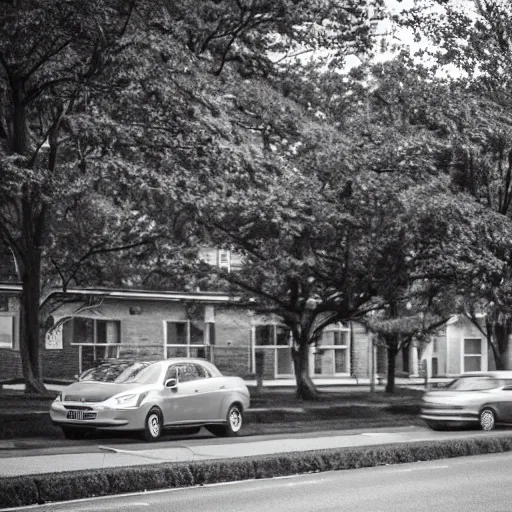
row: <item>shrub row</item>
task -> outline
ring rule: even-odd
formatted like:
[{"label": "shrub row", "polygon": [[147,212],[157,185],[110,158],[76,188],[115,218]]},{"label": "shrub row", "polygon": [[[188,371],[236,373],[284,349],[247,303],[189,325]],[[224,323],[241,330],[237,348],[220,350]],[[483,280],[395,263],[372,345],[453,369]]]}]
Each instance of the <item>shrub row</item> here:
[{"label": "shrub row", "polygon": [[12,507],[132,492],[141,492],[159,489],[185,487],[240,480],[259,479],[316,472],[352,469],[474,455],[512,451],[512,436],[491,436],[449,440],[385,445],[370,447],[285,453],[263,456],[184,463],[165,463],[150,465],[57,473],[19,477],[0,478],[0,508]]}]

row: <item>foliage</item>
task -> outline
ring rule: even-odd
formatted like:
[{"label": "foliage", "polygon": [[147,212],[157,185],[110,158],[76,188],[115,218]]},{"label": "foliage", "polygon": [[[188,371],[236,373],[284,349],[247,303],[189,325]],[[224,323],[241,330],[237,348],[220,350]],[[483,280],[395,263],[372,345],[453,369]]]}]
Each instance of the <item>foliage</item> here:
[{"label": "foliage", "polygon": [[[435,43],[428,51],[434,65],[432,74],[439,69],[452,69],[462,75],[451,80],[450,94],[441,99],[437,107],[437,116],[445,119],[445,129],[451,140],[450,150],[447,154],[453,189],[468,201],[476,200],[482,207],[479,212],[486,220],[485,230],[481,225],[475,230],[475,225],[467,226],[474,234],[467,237],[458,265],[458,290],[461,296],[459,309],[480,329],[490,342],[498,368],[510,368],[512,364],[510,350],[512,329],[509,273],[511,259],[510,240],[512,149],[510,135],[511,130],[510,37],[511,30],[510,1],[480,0],[471,3],[471,9],[462,10],[455,3],[447,3],[430,10],[415,9],[403,20],[406,24]],[[486,314],[484,323],[478,316],[482,313]]]},{"label": "foliage", "polygon": [[[208,189],[215,186],[220,168],[241,168],[251,172],[265,166],[263,154],[254,155],[249,143],[255,130],[267,141],[281,126],[274,126],[262,106],[266,100],[259,91],[252,99],[250,109],[241,116],[250,123],[242,126],[232,116],[237,109],[232,100],[239,92],[263,89],[273,69],[270,52],[287,57],[291,52],[329,49],[340,59],[349,41],[358,49],[367,46],[370,25],[364,4],[355,1],[339,2],[250,1],[192,2],[187,0],[158,2],[105,0],[57,3],[46,0],[27,2],[4,2],[0,43],[1,151],[0,232],[15,255],[23,287],[22,302],[21,353],[28,391],[42,391],[37,314],[42,285],[66,288],[71,284],[136,284],[138,279],[126,280],[126,273],[144,260],[148,265],[170,266],[184,261],[183,253],[198,241],[187,227],[198,189],[209,183]],[[121,258],[112,264],[111,254],[120,252]],[[174,282],[183,282],[183,274],[173,277]],[[156,277],[148,271],[142,282]]]}]

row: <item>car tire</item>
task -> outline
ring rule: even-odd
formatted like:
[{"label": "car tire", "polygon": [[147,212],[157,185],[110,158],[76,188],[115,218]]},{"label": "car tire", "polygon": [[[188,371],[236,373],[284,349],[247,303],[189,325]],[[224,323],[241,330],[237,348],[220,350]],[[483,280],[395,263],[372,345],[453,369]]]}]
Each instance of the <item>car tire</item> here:
[{"label": "car tire", "polygon": [[490,431],[494,429],[496,425],[497,418],[495,412],[491,408],[487,407],[480,412],[479,419],[480,428],[485,431]]},{"label": "car tire", "polygon": [[82,428],[72,427],[62,426],[64,427],[61,427],[64,437],[69,440],[80,440],[85,438],[87,434],[87,430]]},{"label": "car tire", "polygon": [[161,437],[163,428],[163,416],[161,410],[157,408],[152,408],[149,412],[146,417],[145,422],[145,428],[143,434],[143,439],[148,442],[155,442]]},{"label": "car tire", "polygon": [[232,404],[228,410],[226,419],[226,423],[222,425],[207,425],[206,427],[210,432],[216,436],[221,437],[233,437],[238,435],[243,425],[243,411],[240,405],[236,404]]},{"label": "car tire", "polygon": [[449,430],[449,425],[444,422],[438,421],[426,421],[427,426],[432,430],[435,431],[445,431]]}]

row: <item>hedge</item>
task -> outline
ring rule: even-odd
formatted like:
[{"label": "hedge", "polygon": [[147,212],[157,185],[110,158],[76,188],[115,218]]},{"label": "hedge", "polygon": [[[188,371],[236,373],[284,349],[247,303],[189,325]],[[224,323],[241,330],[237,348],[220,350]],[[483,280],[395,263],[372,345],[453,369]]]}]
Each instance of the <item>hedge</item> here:
[{"label": "hedge", "polygon": [[484,437],[384,445],[364,447],[297,452],[251,457],[195,462],[165,463],[149,465],[66,472],[16,477],[0,478],[0,508],[5,508],[92,497],[170,488],[188,487],[223,482],[268,478],[308,473],[361,468],[482,454],[497,453],[512,451],[512,436],[493,435]]}]

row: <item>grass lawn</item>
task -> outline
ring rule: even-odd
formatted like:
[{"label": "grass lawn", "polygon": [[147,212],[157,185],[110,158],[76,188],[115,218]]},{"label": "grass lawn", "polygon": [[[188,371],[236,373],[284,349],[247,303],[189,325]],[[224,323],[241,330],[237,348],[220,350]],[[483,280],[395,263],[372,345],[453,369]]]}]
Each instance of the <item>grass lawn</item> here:
[{"label": "grass lawn", "polygon": [[350,404],[387,405],[417,402],[421,397],[424,392],[423,390],[404,388],[397,388],[393,394],[386,393],[381,389],[373,393],[364,389],[355,389],[352,387],[331,391],[319,390],[319,399],[316,401],[305,401],[297,399],[294,389],[281,389],[263,388],[259,394],[255,388],[250,388],[251,396],[251,407],[299,407],[337,405],[341,406]]},{"label": "grass lawn", "polygon": [[[397,388],[394,394],[385,393],[382,389],[372,393],[364,389],[345,388],[334,391],[327,391],[319,390],[319,399],[315,401],[306,401],[297,399],[294,388],[286,389],[263,388],[258,394],[256,388],[250,387],[251,399],[251,408],[318,407],[337,406],[342,407],[357,404],[379,405],[380,406],[409,403],[416,403],[424,392],[420,389]],[[10,411],[47,411],[57,392],[49,392],[48,396],[35,397],[25,395],[23,391],[11,390],[0,390],[0,413]]]},{"label": "grass lawn", "polygon": [[[417,402],[423,391],[411,389],[399,388],[393,396],[380,391],[373,394],[367,391],[352,389],[333,391],[320,391],[320,398],[314,402],[297,400],[293,389],[281,390],[265,388],[258,395],[255,389],[251,389],[251,410],[246,413],[246,424],[243,430],[243,435],[249,435],[337,430],[414,425],[419,425],[423,423],[417,416]],[[0,439],[8,439],[26,437],[61,437],[60,430],[51,424],[48,413],[50,404],[56,393],[48,397],[25,396],[22,391],[3,390],[0,394]]]}]

